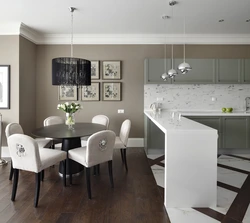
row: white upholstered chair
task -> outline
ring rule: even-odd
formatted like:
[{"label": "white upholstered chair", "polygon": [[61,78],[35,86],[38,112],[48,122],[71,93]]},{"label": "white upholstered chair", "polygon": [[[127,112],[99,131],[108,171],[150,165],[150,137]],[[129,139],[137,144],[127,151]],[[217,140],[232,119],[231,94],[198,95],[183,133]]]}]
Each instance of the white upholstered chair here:
[{"label": "white upholstered chair", "polygon": [[[24,134],[24,132],[20,124],[16,123],[10,123],[6,126],[5,130],[6,138],[7,138],[12,135],[15,134]],[[38,138],[34,140],[38,143],[38,147],[41,148],[42,148],[47,145],[50,141],[49,139],[42,139]],[[13,171],[12,164],[11,162],[11,168],[9,178],[9,180],[12,180],[13,175]]]},{"label": "white upholstered chair", "polygon": [[44,148],[39,150],[37,142],[29,136],[22,134],[14,134],[9,136],[7,140],[11,158],[12,160],[14,172],[14,179],[11,200],[14,201],[16,196],[17,186],[18,184],[19,170],[23,170],[32,172],[36,173],[36,186],[35,193],[34,206],[37,207],[39,198],[40,186],[41,176],[41,172],[45,169],[63,160],[63,178],[64,186],[66,186],[66,161],[67,153],[63,151],[53,150]]},{"label": "white upholstered chair", "polygon": [[[68,158],[77,162],[81,164],[86,167],[86,178],[87,184],[88,198],[91,199],[91,193],[90,172],[90,168],[99,164],[106,162],[108,162],[109,174],[111,184],[112,188],[114,186],[113,182],[112,165],[113,154],[113,150],[115,139],[116,136],[114,132],[109,130],[103,130],[92,135],[88,138],[86,147],[81,147],[69,150],[68,153]],[[69,168],[70,178],[70,182],[72,185],[72,175],[70,170]]]},{"label": "white upholstered chair", "polygon": [[[43,126],[46,126],[58,124],[63,124],[65,121],[62,117],[58,116],[50,116],[45,119],[43,124],[45,125]],[[55,149],[55,144],[60,143],[61,143],[61,140],[57,140],[50,138],[45,138],[51,140],[51,148],[54,149]]]},{"label": "white upholstered chair", "polygon": [[126,151],[127,147],[128,139],[131,127],[131,121],[128,119],[127,119],[122,123],[120,131],[119,136],[116,136],[115,142],[114,149],[120,149],[121,153],[122,162],[125,164],[126,171],[128,171],[126,155]]},{"label": "white upholstered chair", "polygon": [[[109,125],[109,118],[107,116],[103,115],[97,115],[92,118],[92,123],[99,124],[106,126],[106,129],[108,129]],[[81,139],[81,143],[82,147],[86,146],[86,145],[88,138],[89,137],[82,137]]]}]

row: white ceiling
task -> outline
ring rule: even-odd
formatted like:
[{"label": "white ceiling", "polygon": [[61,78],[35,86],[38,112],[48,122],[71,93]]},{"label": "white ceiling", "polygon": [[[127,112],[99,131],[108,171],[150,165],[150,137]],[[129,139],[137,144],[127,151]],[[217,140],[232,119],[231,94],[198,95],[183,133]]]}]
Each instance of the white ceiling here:
[{"label": "white ceiling", "polygon": [[[85,36],[96,38],[97,36],[120,37],[128,36],[130,37],[137,37],[158,38],[159,42],[163,41],[163,37],[170,36],[183,36],[183,28],[184,14],[186,17],[186,32],[187,40],[189,36],[200,36],[208,38],[212,36],[227,37],[235,37],[250,41],[250,22],[245,21],[250,18],[250,0],[177,0],[177,5],[172,7],[168,4],[169,0],[73,0],[44,0],[40,1],[32,0],[0,0],[1,7],[0,20],[0,34],[12,34],[16,32],[16,27],[20,28],[21,23],[25,24],[32,32],[36,37],[38,42],[44,38],[50,36],[68,37],[71,31],[71,14],[68,9],[69,5],[78,8],[74,13],[74,36]],[[173,10],[173,17],[167,21],[160,18],[163,14],[171,16]],[[217,21],[224,18],[225,22],[220,23]]]}]

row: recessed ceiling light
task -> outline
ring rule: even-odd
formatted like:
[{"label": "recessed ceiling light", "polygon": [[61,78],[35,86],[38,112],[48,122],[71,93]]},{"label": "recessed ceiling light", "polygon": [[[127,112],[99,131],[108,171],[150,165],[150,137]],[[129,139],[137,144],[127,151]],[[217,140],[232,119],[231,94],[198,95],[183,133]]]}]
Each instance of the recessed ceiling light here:
[{"label": "recessed ceiling light", "polygon": [[250,22],[250,19],[247,19],[246,22]]},{"label": "recessed ceiling light", "polygon": [[219,22],[224,22],[224,19],[220,19]]}]

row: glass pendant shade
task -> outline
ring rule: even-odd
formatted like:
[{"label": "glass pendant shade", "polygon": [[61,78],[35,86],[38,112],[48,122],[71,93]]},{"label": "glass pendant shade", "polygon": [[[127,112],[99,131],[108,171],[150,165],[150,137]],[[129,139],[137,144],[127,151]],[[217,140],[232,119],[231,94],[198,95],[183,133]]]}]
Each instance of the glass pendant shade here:
[{"label": "glass pendant shade", "polygon": [[69,85],[74,86],[91,85],[91,62],[88,60],[78,58],[66,57],[61,57],[59,58],[54,58],[52,61],[52,85]]},{"label": "glass pendant shade", "polygon": [[178,71],[179,69],[182,74],[186,74],[188,71],[192,70],[192,68],[189,64],[184,61],[183,63],[179,64],[178,69]]},{"label": "glass pendant shade", "polygon": [[169,74],[163,73],[161,76],[161,78],[165,81],[167,81],[168,75]]}]

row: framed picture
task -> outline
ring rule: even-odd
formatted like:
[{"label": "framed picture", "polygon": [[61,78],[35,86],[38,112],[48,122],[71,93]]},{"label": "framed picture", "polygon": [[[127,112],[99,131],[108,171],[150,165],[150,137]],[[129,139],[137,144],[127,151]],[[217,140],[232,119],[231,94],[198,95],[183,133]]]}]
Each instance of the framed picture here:
[{"label": "framed picture", "polygon": [[99,61],[91,61],[91,79],[94,80],[95,79],[99,79],[100,78],[99,71]]},{"label": "framed picture", "polygon": [[121,61],[104,61],[103,64],[103,79],[121,79]]},{"label": "framed picture", "polygon": [[10,107],[10,65],[0,65],[0,109],[9,109]]},{"label": "framed picture", "polygon": [[77,90],[77,86],[59,86],[58,99],[61,100],[76,100],[78,99]]},{"label": "framed picture", "polygon": [[121,83],[115,82],[117,83],[105,83],[104,81],[103,86],[103,101],[121,101]]},{"label": "framed picture", "polygon": [[92,82],[90,86],[83,86],[81,90],[81,100],[84,101],[98,101],[100,100],[99,87],[99,83],[96,83]]}]

